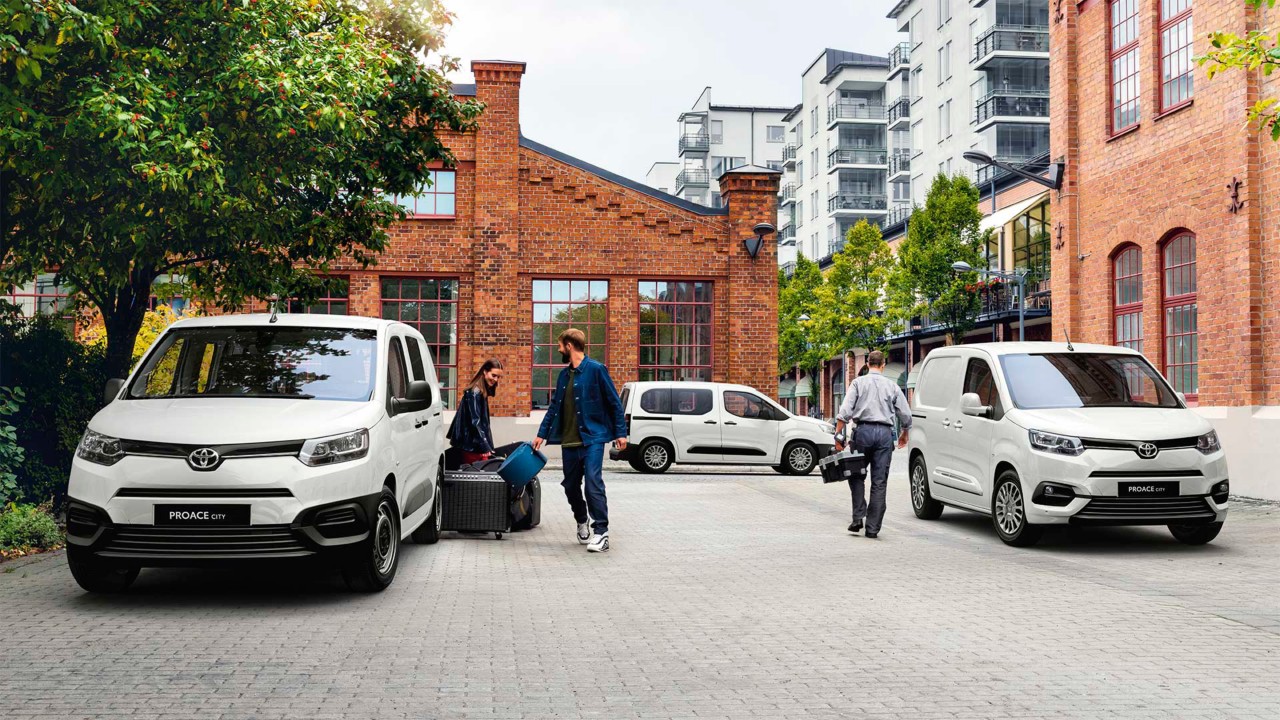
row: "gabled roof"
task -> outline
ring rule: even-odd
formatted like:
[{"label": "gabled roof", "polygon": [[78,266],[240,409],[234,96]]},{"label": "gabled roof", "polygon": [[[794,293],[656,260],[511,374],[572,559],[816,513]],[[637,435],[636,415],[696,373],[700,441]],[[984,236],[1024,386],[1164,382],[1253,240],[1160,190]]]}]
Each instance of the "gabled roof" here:
[{"label": "gabled roof", "polygon": [[728,207],[713,208],[704,206],[664,192],[609,171],[587,162],[531,140],[521,135],[519,142],[520,147],[525,148],[559,161],[594,175],[608,182],[622,186],[660,201],[668,203],[686,211],[705,216],[728,216]]}]

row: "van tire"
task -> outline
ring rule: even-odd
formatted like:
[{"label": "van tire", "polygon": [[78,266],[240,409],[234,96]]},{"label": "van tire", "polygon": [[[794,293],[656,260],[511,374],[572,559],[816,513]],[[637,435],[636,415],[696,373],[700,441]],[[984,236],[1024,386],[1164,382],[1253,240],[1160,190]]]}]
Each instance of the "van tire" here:
[{"label": "van tire", "polygon": [[1201,545],[1206,544],[1216,538],[1223,526],[1222,521],[1203,525],[1182,525],[1170,524],[1168,528],[1175,539],[1184,544],[1191,545]]},{"label": "van tire", "polygon": [[343,568],[342,573],[344,581],[350,590],[357,592],[380,592],[388,587],[394,579],[398,567],[400,544],[400,515],[394,495],[388,487],[384,486],[371,522],[372,526],[370,536],[366,541],[359,543],[354,555]]},{"label": "van tire", "polygon": [[933,499],[928,484],[928,471],[923,455],[917,455],[910,461],[910,488],[913,512],[917,518],[927,520],[937,520],[942,514],[944,507],[941,503]]},{"label": "van tire", "polygon": [[1011,546],[1018,547],[1028,547],[1037,543],[1043,535],[1045,526],[1028,523],[1025,512],[1026,503],[1020,479],[1016,472],[1010,469],[1004,471],[998,476],[993,497],[992,514],[992,522],[1002,541]]},{"label": "van tire", "polygon": [[68,546],[66,553],[70,570],[74,578],[81,588],[91,593],[119,593],[128,589],[136,579],[139,573],[139,567],[106,562],[93,555],[90,551],[74,546]]},{"label": "van tire", "polygon": [[650,439],[643,442],[638,449],[638,470],[643,473],[652,474],[658,474],[665,473],[673,463],[674,453],[670,444],[664,440],[658,439]]},{"label": "van tire", "polygon": [[443,460],[438,471],[434,492],[432,512],[412,534],[411,538],[415,543],[428,545],[437,543],[441,537],[443,508]]},{"label": "van tire", "polygon": [[810,474],[816,466],[817,462],[816,446],[806,441],[793,441],[784,448],[782,466],[787,474],[799,476]]}]

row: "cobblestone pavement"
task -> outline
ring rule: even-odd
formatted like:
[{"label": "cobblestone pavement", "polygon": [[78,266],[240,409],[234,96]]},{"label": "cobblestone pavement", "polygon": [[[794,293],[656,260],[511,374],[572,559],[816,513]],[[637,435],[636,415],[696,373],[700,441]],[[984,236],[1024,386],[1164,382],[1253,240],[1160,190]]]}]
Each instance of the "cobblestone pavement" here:
[{"label": "cobblestone pavement", "polygon": [[112,597],[84,595],[73,583],[61,553],[0,565],[0,717],[7,718],[727,718],[1274,718],[1280,715],[1280,507],[1237,501],[1223,534],[1207,548],[1180,547],[1162,528],[1054,532],[1036,549],[1018,550],[1002,545],[985,519],[950,511],[933,523],[910,515],[901,458],[897,459],[885,528],[878,541],[849,535],[847,487],[744,469],[651,477],[613,470],[608,474],[614,546],[607,555],[589,555],[574,541],[572,522],[558,492],[548,493],[542,528],[499,540],[449,535],[437,546],[405,546],[396,584],[378,596],[348,594],[336,579],[297,572],[144,571],[132,593]]}]

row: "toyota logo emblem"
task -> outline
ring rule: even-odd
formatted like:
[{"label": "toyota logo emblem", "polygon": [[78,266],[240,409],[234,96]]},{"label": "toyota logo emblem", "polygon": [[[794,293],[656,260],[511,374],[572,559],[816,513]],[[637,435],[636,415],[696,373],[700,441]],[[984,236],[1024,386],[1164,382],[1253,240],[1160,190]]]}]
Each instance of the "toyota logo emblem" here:
[{"label": "toyota logo emblem", "polygon": [[1148,442],[1143,442],[1138,444],[1137,449],[1137,453],[1141,458],[1148,459],[1154,458],[1158,454],[1158,449],[1155,444]]},{"label": "toyota logo emblem", "polygon": [[189,465],[196,470],[212,470],[219,464],[220,458],[219,453],[211,448],[200,448],[191,452],[188,457]]}]

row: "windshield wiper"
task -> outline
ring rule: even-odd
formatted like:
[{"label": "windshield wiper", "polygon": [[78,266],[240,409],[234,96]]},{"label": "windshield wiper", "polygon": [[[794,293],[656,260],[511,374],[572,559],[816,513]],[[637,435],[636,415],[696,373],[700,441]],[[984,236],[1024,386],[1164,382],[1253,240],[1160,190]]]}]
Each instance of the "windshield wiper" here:
[{"label": "windshield wiper", "polygon": [[157,398],[178,399],[227,398],[268,398],[291,399],[314,399],[315,395],[303,393],[291,394],[277,393],[181,393],[153,397]]}]

